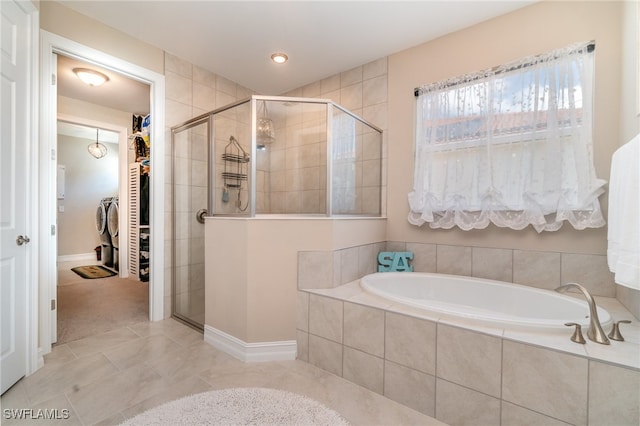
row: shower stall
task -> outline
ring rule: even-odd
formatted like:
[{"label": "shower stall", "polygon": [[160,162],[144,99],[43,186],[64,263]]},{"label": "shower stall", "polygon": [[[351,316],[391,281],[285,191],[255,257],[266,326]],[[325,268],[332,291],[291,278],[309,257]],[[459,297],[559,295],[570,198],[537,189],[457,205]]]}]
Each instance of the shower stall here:
[{"label": "shower stall", "polygon": [[265,215],[351,217],[379,217],[381,213],[382,191],[382,130],[330,100],[309,98],[262,96],[257,95],[204,114],[172,128],[173,158],[172,172],[173,192],[173,248],[172,315],[200,329],[204,323],[204,216],[228,216],[253,217]]}]

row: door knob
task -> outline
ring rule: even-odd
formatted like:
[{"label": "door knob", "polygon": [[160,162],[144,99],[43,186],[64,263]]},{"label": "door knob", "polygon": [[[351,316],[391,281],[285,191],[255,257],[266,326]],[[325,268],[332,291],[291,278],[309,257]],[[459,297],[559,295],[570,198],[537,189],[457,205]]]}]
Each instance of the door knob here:
[{"label": "door knob", "polygon": [[16,244],[19,246],[21,246],[30,242],[30,241],[29,237],[20,235],[16,238]]}]

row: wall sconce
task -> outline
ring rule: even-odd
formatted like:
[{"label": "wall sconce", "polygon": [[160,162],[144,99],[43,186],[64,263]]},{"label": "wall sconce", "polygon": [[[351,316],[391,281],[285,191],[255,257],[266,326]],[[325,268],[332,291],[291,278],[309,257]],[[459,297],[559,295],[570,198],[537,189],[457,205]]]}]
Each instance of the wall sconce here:
[{"label": "wall sconce", "polygon": [[96,140],[95,144],[92,143],[88,145],[88,151],[91,155],[97,159],[99,159],[103,157],[107,154],[107,147],[99,142],[98,139],[98,135],[99,129],[96,128]]},{"label": "wall sconce", "polygon": [[96,87],[101,85],[110,79],[106,75],[97,71],[85,68],[74,68],[73,71],[81,81],[88,85]]}]

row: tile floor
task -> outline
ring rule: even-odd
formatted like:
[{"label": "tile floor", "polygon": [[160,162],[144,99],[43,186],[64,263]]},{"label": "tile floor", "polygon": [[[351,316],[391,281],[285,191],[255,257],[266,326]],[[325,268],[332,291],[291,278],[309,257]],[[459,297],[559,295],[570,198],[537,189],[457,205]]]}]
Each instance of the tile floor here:
[{"label": "tile floor", "polygon": [[172,319],[157,322],[142,322],[57,346],[45,358],[45,366],[17,383],[0,398],[3,425],[22,424],[39,424],[35,420],[21,421],[4,418],[5,409],[68,409],[71,417],[67,420],[47,421],[41,424],[88,425],[113,425],[152,407],[194,393],[230,387],[267,387],[285,390],[311,397],[336,410],[354,425],[402,425],[406,424],[435,425],[443,424],[434,419],[301,361],[254,363],[242,363],[204,342],[202,334]]}]

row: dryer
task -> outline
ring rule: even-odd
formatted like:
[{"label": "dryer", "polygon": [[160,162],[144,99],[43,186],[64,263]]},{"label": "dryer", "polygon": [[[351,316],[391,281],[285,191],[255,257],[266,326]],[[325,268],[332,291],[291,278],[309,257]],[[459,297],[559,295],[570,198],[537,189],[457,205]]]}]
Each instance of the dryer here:
[{"label": "dryer", "polygon": [[109,267],[113,266],[113,253],[112,240],[108,228],[108,220],[107,222],[108,211],[113,201],[113,197],[104,197],[99,203],[96,213],[96,226],[101,242],[101,250],[102,264]]},{"label": "dryer", "polygon": [[113,266],[116,271],[120,270],[119,269],[119,202],[118,197],[113,197],[112,201],[108,209],[107,216],[107,228],[111,238],[111,242],[113,247]]}]

